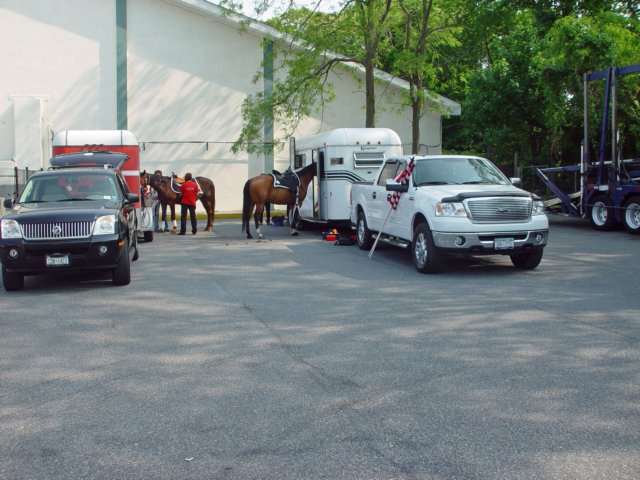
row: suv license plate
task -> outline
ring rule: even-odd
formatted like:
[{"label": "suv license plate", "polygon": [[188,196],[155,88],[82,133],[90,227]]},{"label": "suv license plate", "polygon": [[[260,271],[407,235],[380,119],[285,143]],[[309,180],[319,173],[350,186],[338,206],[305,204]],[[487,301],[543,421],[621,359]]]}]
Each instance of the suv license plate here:
[{"label": "suv license plate", "polygon": [[68,255],[65,255],[61,256],[46,256],[46,265],[49,266],[67,266],[70,264],[70,260]]},{"label": "suv license plate", "polygon": [[513,249],[514,247],[514,239],[512,238],[496,238],[494,241],[494,248],[497,250],[504,250]]}]

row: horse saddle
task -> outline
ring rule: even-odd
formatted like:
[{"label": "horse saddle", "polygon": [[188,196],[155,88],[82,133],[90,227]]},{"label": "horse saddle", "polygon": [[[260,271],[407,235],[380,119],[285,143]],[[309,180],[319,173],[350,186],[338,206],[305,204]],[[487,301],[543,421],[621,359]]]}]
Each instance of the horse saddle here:
[{"label": "horse saddle", "polygon": [[[170,183],[170,187],[173,192],[179,195],[181,194],[180,187],[185,182],[184,178],[176,175],[172,172],[171,180]],[[195,181],[198,187],[198,195],[201,195],[203,193],[199,183],[196,177],[193,177],[193,181]]]},{"label": "horse saddle", "polygon": [[276,170],[273,170],[271,174],[274,184],[273,184],[275,188],[285,188],[295,193],[298,189],[300,185],[300,180],[297,174],[290,169],[292,168],[289,168],[282,174]]}]

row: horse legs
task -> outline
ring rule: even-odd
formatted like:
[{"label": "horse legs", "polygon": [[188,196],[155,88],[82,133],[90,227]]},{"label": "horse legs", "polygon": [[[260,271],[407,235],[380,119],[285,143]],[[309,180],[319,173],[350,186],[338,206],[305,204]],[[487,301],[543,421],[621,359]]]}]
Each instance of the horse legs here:
[{"label": "horse legs", "polygon": [[170,205],[171,215],[172,224],[171,233],[176,235],[177,231],[177,227],[175,209],[175,203],[171,203]]},{"label": "horse legs", "polygon": [[211,200],[204,196],[200,199],[206,211],[207,215],[207,225],[204,231],[213,231],[214,217],[214,207]]},{"label": "horse legs", "polygon": [[167,208],[168,204],[166,203],[161,203],[162,211],[162,216],[161,220],[163,224],[162,232],[165,232],[169,230],[167,219]]},{"label": "horse legs", "polygon": [[259,239],[264,239],[265,237],[264,236],[261,232],[260,225],[260,221],[262,217],[263,214],[264,204],[260,204],[256,203],[256,207],[254,215],[255,226],[258,236]]},{"label": "horse legs", "polygon": [[290,232],[291,236],[297,236],[298,232],[295,228],[295,215],[297,211],[297,209],[292,205],[287,205],[287,215],[288,221],[290,228]]}]

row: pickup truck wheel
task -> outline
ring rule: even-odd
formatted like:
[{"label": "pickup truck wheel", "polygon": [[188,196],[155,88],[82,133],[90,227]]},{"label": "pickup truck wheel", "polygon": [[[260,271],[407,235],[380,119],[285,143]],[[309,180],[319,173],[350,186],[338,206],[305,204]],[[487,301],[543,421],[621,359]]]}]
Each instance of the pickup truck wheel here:
[{"label": "pickup truck wheel", "polygon": [[24,275],[20,273],[11,273],[6,270],[4,266],[2,266],[2,277],[4,289],[7,291],[16,291],[24,289]]},{"label": "pickup truck wheel", "polygon": [[640,234],[640,196],[633,196],[626,201],[625,204],[624,222],[626,230],[630,233],[635,234]]},{"label": "pickup truck wheel", "polygon": [[538,249],[524,253],[516,254],[510,256],[512,262],[515,267],[522,269],[534,269],[540,264],[543,254],[543,249]]},{"label": "pickup truck wheel", "polygon": [[144,230],[143,236],[144,234],[144,241],[147,243],[151,243],[153,240],[153,231],[149,230],[145,231]]},{"label": "pickup truck wheel", "polygon": [[422,273],[435,273],[439,271],[441,267],[441,255],[437,250],[434,243],[432,234],[427,224],[421,223],[414,229],[412,248],[412,257],[417,270]]},{"label": "pickup truck wheel", "polygon": [[608,196],[600,194],[595,197],[592,202],[593,203],[590,212],[591,225],[597,230],[604,231],[612,230],[615,226],[616,222],[613,210],[613,204]]},{"label": "pickup truck wheel", "polygon": [[373,244],[372,232],[368,228],[365,216],[363,212],[359,212],[357,220],[357,243],[359,248],[363,250],[370,250]]},{"label": "pickup truck wheel", "polygon": [[124,241],[125,243],[124,251],[123,251],[117,264],[112,273],[112,281],[114,285],[128,285],[131,279],[130,268],[129,243],[128,239]]}]

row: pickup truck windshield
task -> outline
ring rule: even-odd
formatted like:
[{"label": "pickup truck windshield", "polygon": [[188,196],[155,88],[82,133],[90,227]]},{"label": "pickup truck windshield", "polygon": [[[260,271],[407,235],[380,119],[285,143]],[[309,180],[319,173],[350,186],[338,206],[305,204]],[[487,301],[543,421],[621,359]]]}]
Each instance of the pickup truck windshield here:
[{"label": "pickup truck windshield", "polygon": [[414,173],[414,181],[417,186],[426,185],[439,185],[454,184],[458,185],[469,184],[509,185],[509,182],[505,176],[490,163],[482,159],[478,158],[456,157],[458,158],[436,158],[420,159],[416,162]]},{"label": "pickup truck windshield", "polygon": [[18,203],[36,203],[70,201],[97,200],[118,200],[118,188],[112,176],[96,173],[81,174],[75,173],[63,175],[45,175],[32,177],[25,187]]}]

